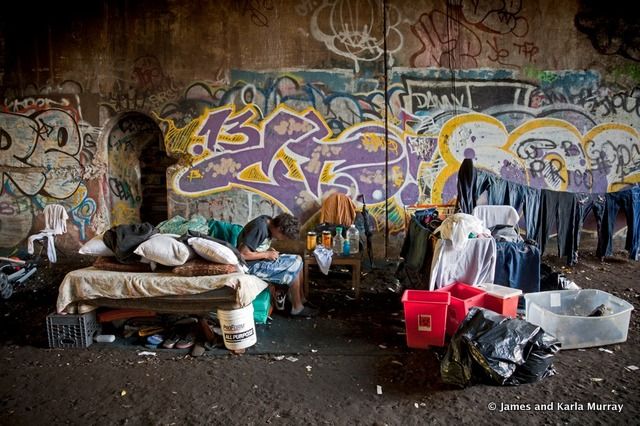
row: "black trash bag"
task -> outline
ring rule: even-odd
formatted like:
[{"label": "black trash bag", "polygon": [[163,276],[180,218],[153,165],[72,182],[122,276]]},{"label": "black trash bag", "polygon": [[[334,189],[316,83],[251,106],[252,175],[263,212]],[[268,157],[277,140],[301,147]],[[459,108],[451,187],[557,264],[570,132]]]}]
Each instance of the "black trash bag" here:
[{"label": "black trash bag", "polygon": [[523,383],[532,383],[555,373],[552,365],[554,354],[559,350],[560,344],[554,337],[547,334],[539,327],[522,320],[509,318],[481,308],[472,308],[453,337],[441,364],[441,375],[444,382],[463,387],[476,382],[501,385],[517,385]]},{"label": "black trash bag", "polygon": [[524,364],[518,367],[509,379],[507,384],[515,385],[527,383],[534,383],[546,377],[556,374],[553,364],[555,354],[560,350],[560,342],[553,336],[540,329],[533,340],[529,353]]}]

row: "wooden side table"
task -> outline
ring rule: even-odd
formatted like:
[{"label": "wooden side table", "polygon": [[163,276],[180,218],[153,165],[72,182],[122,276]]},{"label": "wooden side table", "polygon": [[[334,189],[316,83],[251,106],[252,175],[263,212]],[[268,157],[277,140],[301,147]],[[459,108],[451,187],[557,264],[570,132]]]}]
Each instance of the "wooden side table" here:
[{"label": "wooden side table", "polygon": [[[361,263],[362,257],[360,252],[349,256],[335,255],[332,258],[331,266],[338,265],[351,266],[352,270],[352,284],[355,290],[355,298],[360,298],[360,281]],[[303,281],[304,279],[304,291],[306,296],[308,297],[309,291],[309,286],[308,275],[309,265],[318,265],[317,261],[313,253],[308,252],[305,250],[303,258],[304,264]]]}]

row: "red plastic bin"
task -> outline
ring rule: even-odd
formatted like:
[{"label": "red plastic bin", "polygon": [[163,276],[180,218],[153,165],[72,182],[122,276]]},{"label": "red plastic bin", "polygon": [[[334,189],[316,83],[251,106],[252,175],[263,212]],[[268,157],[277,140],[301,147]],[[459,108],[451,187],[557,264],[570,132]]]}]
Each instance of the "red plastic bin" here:
[{"label": "red plastic bin", "polygon": [[474,306],[484,307],[484,301],[486,292],[483,289],[459,282],[455,282],[435,291],[438,292],[445,292],[451,294],[451,300],[446,323],[446,334],[453,335],[466,316],[470,308]]},{"label": "red plastic bin", "polygon": [[483,283],[478,286],[486,291],[484,307],[505,316],[512,317],[516,317],[519,297],[522,293],[521,289],[516,289],[496,284]]},{"label": "red plastic bin", "polygon": [[407,346],[413,348],[424,349],[430,346],[444,346],[445,338],[445,327],[448,307],[451,299],[450,294],[441,292],[417,290],[405,290],[402,297],[404,309]]}]

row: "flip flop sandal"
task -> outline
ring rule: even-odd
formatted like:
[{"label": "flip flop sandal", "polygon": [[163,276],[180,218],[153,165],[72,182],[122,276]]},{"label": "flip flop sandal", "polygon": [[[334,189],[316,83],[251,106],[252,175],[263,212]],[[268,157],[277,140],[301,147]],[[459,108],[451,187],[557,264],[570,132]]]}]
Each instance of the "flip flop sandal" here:
[{"label": "flip flop sandal", "polygon": [[154,335],[148,336],[147,339],[146,338],[148,344],[157,346],[163,342],[163,340],[165,340],[163,336],[158,334],[156,334]]},{"label": "flip flop sandal", "polygon": [[163,344],[162,342],[162,347],[166,349],[173,349],[180,338],[176,335],[173,335],[164,340]]},{"label": "flip flop sandal", "polygon": [[195,337],[193,333],[189,333],[184,337],[177,341],[174,347],[178,349],[186,349],[190,348],[194,345],[195,341]]}]

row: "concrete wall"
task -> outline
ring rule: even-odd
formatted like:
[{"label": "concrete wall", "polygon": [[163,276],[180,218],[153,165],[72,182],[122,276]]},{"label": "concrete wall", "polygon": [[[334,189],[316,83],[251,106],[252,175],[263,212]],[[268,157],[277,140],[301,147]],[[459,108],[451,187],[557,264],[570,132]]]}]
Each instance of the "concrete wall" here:
[{"label": "concrete wall", "polygon": [[[0,247],[10,251],[39,227],[43,206],[53,202],[64,203],[73,214],[73,225],[66,243],[71,247],[111,225],[138,218],[136,158],[143,154],[153,130],[126,139],[131,151],[119,158],[112,141],[124,139],[118,123],[122,112],[137,111],[154,120],[163,132],[166,151],[178,162],[167,170],[168,215],[198,213],[243,224],[257,214],[287,211],[311,221],[324,195],[333,190],[364,195],[376,219],[379,239],[386,234],[392,254],[402,237],[405,204],[450,202],[455,195],[456,170],[465,157],[475,158],[477,164],[506,178],[541,188],[592,192],[615,191],[640,180],[640,119],[638,22],[630,11],[608,4],[594,8],[591,1],[541,2],[354,0],[247,0],[207,2],[113,1],[70,7],[51,4],[29,5],[2,23],[0,41],[1,55],[0,166],[4,181],[0,204]],[[30,32],[21,30],[28,15]]]}]

